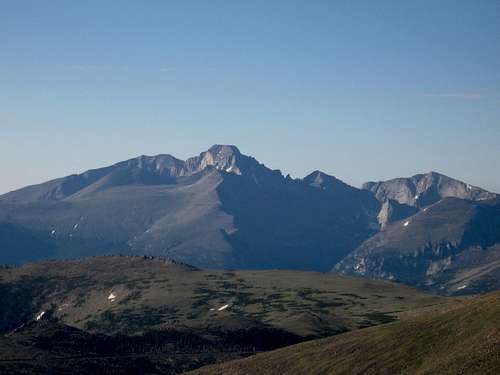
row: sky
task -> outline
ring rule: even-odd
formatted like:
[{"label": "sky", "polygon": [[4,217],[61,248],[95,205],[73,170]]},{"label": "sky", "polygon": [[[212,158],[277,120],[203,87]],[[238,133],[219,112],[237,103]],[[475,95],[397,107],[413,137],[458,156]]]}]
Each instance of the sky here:
[{"label": "sky", "polygon": [[27,185],[107,165],[143,154],[168,153],[182,159],[199,154],[214,144],[235,144],[242,151],[270,167],[300,178],[317,168],[358,187],[365,181],[407,176],[433,170],[500,193],[500,0],[443,0],[401,1],[267,0],[235,1],[175,0],[121,1],[100,0],[62,1],[0,0],[0,194]]}]

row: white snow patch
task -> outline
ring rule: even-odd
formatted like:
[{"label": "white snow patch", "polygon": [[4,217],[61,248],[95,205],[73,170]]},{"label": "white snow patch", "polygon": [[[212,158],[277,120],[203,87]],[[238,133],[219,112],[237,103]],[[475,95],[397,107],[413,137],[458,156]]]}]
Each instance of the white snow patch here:
[{"label": "white snow patch", "polygon": [[416,200],[418,200],[419,199],[419,195],[417,195],[413,198]]},{"label": "white snow patch", "polygon": [[109,297],[108,295],[108,299],[111,303],[112,302],[116,299],[116,295],[114,293],[110,293]]},{"label": "white snow patch", "polygon": [[214,311],[216,309],[214,308],[210,308],[209,311]]},{"label": "white snow patch", "polygon": [[424,212],[427,211],[428,208],[424,208],[423,210]]},{"label": "white snow patch", "polygon": [[456,290],[461,290],[466,288],[468,286],[465,284],[456,288],[458,289]]},{"label": "white snow patch", "polygon": [[472,189],[471,185],[467,185],[467,189],[470,190]]},{"label": "white snow patch", "polygon": [[229,306],[229,304],[225,304],[227,305],[224,305],[219,308],[218,307],[218,311],[222,311],[228,308]]},{"label": "white snow patch", "polygon": [[411,222],[407,221],[403,224],[405,227],[409,225],[409,223]]},{"label": "white snow patch", "polygon": [[36,317],[36,321],[38,321],[45,315],[45,311],[41,311]]},{"label": "white snow patch", "polygon": [[64,304],[60,306],[60,307],[56,310],[61,311],[65,308],[69,306],[69,303],[64,303]]},{"label": "white snow patch", "polygon": [[73,226],[73,230],[76,230],[78,228],[79,224],[77,223]]},{"label": "white snow patch", "polygon": [[226,171],[227,172],[231,172],[233,170],[233,166],[231,166],[227,168]]},{"label": "white snow patch", "polygon": [[54,228],[51,232],[52,235],[55,235],[56,234],[56,230]]}]

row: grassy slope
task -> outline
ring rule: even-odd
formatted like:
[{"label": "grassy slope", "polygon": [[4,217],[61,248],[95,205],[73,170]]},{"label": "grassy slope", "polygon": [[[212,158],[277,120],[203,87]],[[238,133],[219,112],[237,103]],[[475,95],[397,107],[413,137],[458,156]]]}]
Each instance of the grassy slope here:
[{"label": "grassy slope", "polygon": [[497,374],[500,367],[500,291],[465,302],[463,305],[444,312],[436,312],[423,315],[414,319],[355,331],[334,337],[300,344],[236,361],[199,369],[192,375],[229,374],[348,374],[406,374],[410,375],[437,374],[443,375],[448,374]]},{"label": "grassy slope", "polygon": [[[309,272],[285,271],[232,271],[200,270],[178,264],[173,264],[157,259],[146,259],[142,257],[97,257],[81,260],[33,263],[18,268],[0,269],[0,295],[3,305],[0,314],[0,330],[7,331],[33,318],[38,312],[52,310],[64,323],[93,332],[137,334],[149,329],[170,326],[184,326],[203,329],[234,329],[265,325],[285,330],[303,336],[323,336],[357,328],[387,322],[416,311],[437,308],[444,303],[452,303],[456,300],[432,296],[405,286],[383,281],[373,281]],[[117,298],[113,301],[107,299],[112,292]],[[227,304],[228,308],[218,312],[218,308]]]}]

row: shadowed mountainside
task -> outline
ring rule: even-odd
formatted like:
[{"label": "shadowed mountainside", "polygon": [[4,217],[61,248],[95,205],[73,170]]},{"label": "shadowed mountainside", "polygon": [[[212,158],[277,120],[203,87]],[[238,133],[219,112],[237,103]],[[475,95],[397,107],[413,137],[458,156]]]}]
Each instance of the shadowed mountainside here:
[{"label": "shadowed mountainside", "polygon": [[377,230],[376,217],[380,204],[369,192],[353,188],[334,178],[318,171],[302,180],[283,177],[279,171],[269,169],[252,158],[241,154],[236,147],[216,145],[196,157],[181,161],[169,155],[151,157],[143,156],[100,169],[93,170],[22,189],[0,196],[0,222],[16,226],[26,232],[36,233],[24,252],[14,254],[11,237],[0,234],[3,251],[0,255],[0,263],[16,263],[49,257],[66,258],[115,253],[154,255],[168,257],[199,266],[235,268],[282,268],[327,270]]}]

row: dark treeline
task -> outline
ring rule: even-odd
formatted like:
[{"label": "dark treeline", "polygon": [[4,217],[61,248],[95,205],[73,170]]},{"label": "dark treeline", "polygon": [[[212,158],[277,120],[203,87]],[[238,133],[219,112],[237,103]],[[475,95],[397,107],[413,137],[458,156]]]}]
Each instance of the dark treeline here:
[{"label": "dark treeline", "polygon": [[93,334],[49,320],[44,320],[37,322],[31,321],[12,332],[0,338],[0,349],[4,352],[0,356],[0,373],[19,374],[35,373],[40,374],[55,374],[78,373],[111,374],[174,374],[223,360],[234,359],[300,342],[303,338],[287,332],[272,328],[263,327],[226,331],[205,331],[201,332],[185,329],[169,329],[150,331],[138,336]]}]

